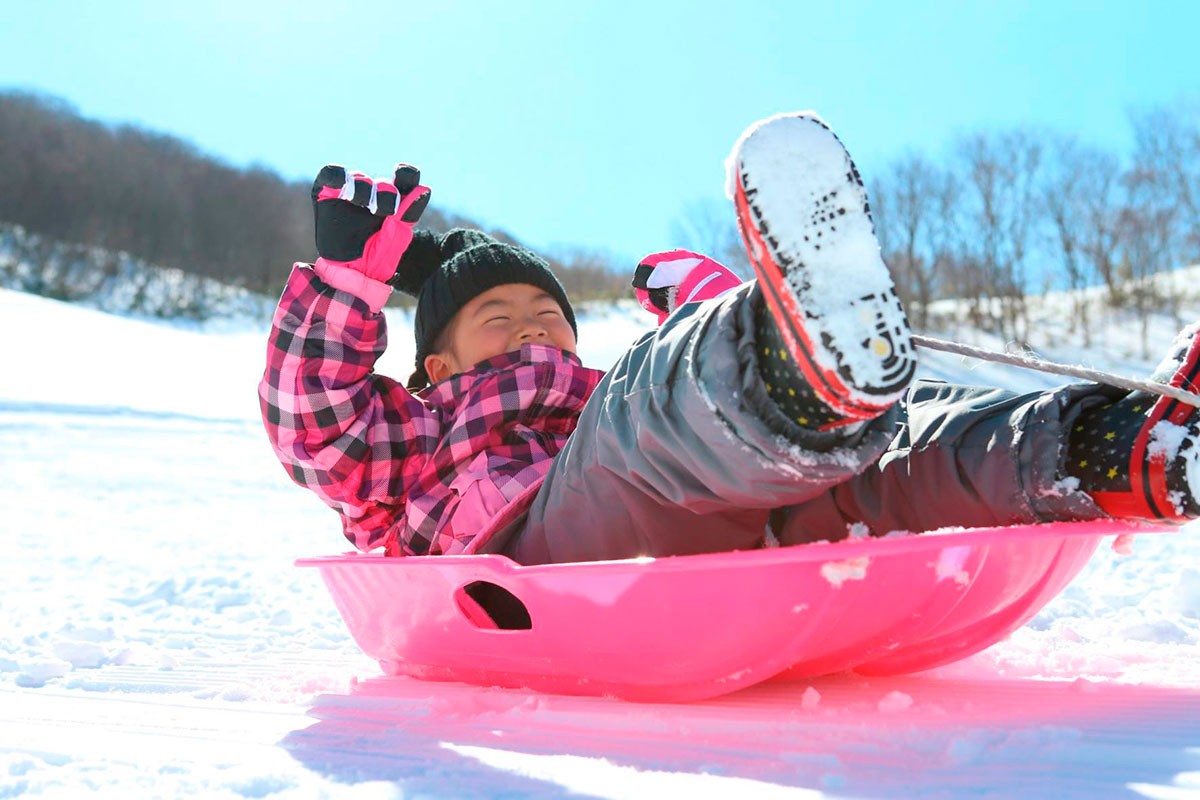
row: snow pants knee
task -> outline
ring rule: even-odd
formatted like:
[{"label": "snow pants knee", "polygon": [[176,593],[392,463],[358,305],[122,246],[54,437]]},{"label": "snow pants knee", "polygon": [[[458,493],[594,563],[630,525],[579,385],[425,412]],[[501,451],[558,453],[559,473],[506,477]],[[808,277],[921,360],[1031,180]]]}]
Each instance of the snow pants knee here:
[{"label": "snow pants knee", "polygon": [[[526,517],[496,539],[494,549],[525,565],[689,554],[756,548],[778,532],[784,544],[844,537],[848,522],[862,522],[881,533],[898,527],[919,531],[943,526],[1102,516],[1090,501],[1058,480],[1056,470],[1065,440],[1061,427],[1086,406],[1087,392],[1017,398],[1009,394],[931,384],[918,386],[907,401],[852,433],[806,430],[785,417],[770,400],[758,371],[753,317],[762,297],[753,281],[718,300],[684,306],[661,327],[638,340],[610,370],[585,407],[576,430],[556,458]],[[968,498],[989,507],[987,513],[963,509]]]},{"label": "snow pants knee", "polygon": [[1094,519],[1106,516],[1066,473],[1063,464],[1070,427],[1082,410],[1115,399],[1121,391],[1090,384],[1070,385],[1053,391],[1019,394],[1004,390],[918,381],[901,403],[899,432],[878,461],[822,495],[787,508],[779,538],[782,545],[845,537],[850,524],[864,523],[875,536],[897,530],[919,532],[950,526],[976,527]]},{"label": "snow pants knee", "polygon": [[896,413],[887,414],[851,436],[806,430],[786,420],[769,399],[757,371],[753,310],[763,300],[752,282],[717,300],[684,306],[656,330],[643,336],[617,362],[594,392],[565,448],[558,454],[523,523],[506,542],[501,551],[525,564],[689,554],[761,547],[771,510],[818,496],[876,461],[893,437]]}]

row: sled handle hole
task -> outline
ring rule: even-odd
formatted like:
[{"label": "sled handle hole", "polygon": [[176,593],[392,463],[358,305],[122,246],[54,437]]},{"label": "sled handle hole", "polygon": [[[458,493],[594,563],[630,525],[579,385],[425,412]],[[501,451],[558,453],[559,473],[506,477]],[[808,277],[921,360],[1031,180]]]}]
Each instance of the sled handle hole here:
[{"label": "sled handle hole", "polygon": [[514,594],[499,585],[485,581],[475,581],[458,589],[455,595],[456,604],[461,613],[476,627],[493,630],[528,630],[532,628],[532,622],[527,608]]}]

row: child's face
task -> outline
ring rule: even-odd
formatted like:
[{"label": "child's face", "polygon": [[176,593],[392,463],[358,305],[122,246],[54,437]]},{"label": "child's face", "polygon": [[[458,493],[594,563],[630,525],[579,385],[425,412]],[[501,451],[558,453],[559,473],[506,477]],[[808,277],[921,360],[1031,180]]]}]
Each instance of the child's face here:
[{"label": "child's face", "polygon": [[574,353],[577,338],[556,300],[542,289],[526,284],[504,284],[476,296],[459,311],[447,327],[447,345],[445,349],[425,358],[425,370],[433,383],[470,369],[481,361],[519,349],[524,344],[533,343],[550,345]]}]

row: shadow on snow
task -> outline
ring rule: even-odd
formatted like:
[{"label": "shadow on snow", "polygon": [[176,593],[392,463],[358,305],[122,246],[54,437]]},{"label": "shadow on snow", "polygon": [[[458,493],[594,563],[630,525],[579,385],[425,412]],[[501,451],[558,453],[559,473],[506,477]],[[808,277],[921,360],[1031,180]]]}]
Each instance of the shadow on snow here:
[{"label": "shadow on snow", "polygon": [[[605,780],[626,787],[638,778],[683,779],[705,774],[714,791],[725,781],[740,779],[741,796],[803,787],[833,796],[878,797],[919,796],[1136,797],[1140,786],[1170,787],[1181,773],[1200,771],[1200,691],[1107,683],[922,677],[871,679],[845,674],[801,683],[771,682],[716,699],[685,705],[636,704],[601,698],[579,698],[384,677],[362,681],[347,695],[323,695],[309,712],[318,722],[288,735],[281,744],[304,766],[339,781],[385,780],[403,785],[406,794],[468,797],[606,795]],[[579,785],[581,771],[591,776],[595,786]]]}]

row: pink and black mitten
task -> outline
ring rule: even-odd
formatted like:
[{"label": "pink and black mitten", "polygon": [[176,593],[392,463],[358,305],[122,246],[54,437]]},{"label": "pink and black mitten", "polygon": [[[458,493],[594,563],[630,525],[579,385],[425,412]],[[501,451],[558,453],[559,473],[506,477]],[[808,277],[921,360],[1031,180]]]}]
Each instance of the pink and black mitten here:
[{"label": "pink and black mitten", "polygon": [[340,165],[326,165],[318,174],[312,188],[318,258],[314,267],[321,278],[335,288],[347,291],[365,300],[374,312],[380,309],[390,293],[389,283],[395,275],[402,256],[413,240],[413,229],[430,200],[430,188],[420,185],[420,171],[411,165],[398,164],[392,181],[374,180],[361,173],[348,171]]},{"label": "pink and black mitten", "polygon": [[679,249],[649,255],[639,263],[632,282],[638,299],[643,308],[655,315],[660,326],[674,310],[683,304],[715,298],[740,285],[743,281],[728,268],[708,257],[686,250]]}]

